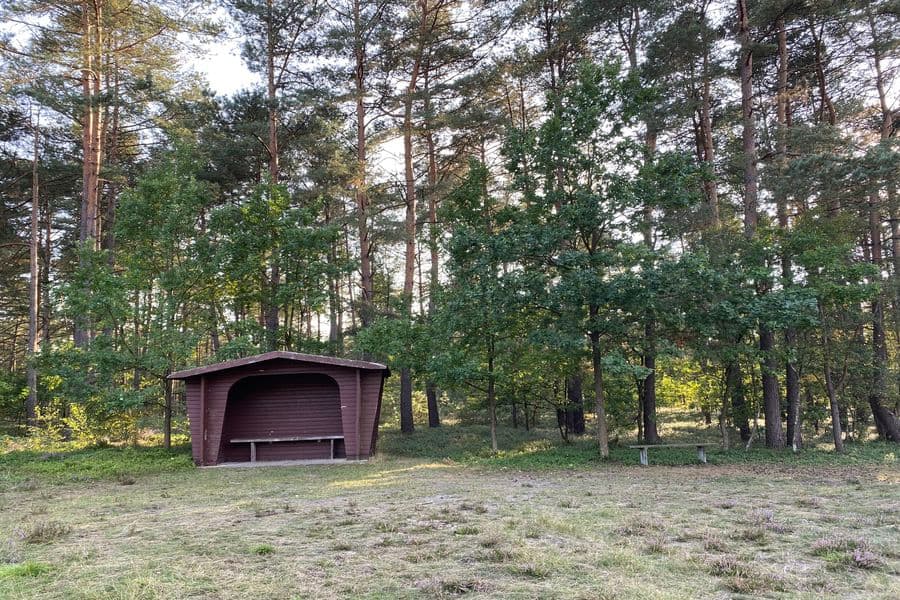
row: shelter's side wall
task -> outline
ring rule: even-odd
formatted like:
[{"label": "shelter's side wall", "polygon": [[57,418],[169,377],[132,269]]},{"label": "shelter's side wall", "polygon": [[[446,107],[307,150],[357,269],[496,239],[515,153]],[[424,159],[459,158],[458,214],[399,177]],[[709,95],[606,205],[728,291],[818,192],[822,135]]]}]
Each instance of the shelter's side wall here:
[{"label": "shelter's side wall", "polygon": [[202,444],[200,442],[201,437],[200,404],[200,378],[186,381],[185,386],[185,393],[192,443],[192,454],[195,464],[202,465],[203,461],[201,455]]},{"label": "shelter's side wall", "polygon": [[362,392],[362,410],[360,422],[360,439],[361,457],[366,458],[374,451],[373,442],[377,429],[383,378],[381,372],[371,371],[361,372]]},{"label": "shelter's side wall", "polygon": [[[338,383],[340,390],[341,417],[343,433],[346,439],[344,448],[347,457],[353,458],[357,457],[355,428],[356,384],[356,369],[316,364],[306,364],[299,362],[279,359],[264,363],[255,364],[219,373],[206,375],[207,439],[206,464],[216,464],[222,460],[219,453],[221,447],[224,420],[229,391],[232,385],[243,378],[253,375],[302,374],[320,374],[330,376]],[[363,387],[360,440],[361,458],[368,457],[372,442],[379,407],[382,373],[378,371],[361,371]],[[199,377],[187,381],[188,390],[194,387],[194,392],[187,393],[192,440],[200,441],[200,391]],[[204,464],[199,454],[200,444],[194,443],[194,457],[196,464]]]}]

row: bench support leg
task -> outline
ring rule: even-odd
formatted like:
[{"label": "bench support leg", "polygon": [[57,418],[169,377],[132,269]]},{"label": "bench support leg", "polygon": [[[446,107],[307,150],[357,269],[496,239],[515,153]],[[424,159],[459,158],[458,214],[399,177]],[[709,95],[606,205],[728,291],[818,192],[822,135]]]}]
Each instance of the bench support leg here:
[{"label": "bench support leg", "polygon": [[251,464],[256,462],[256,443],[254,442],[250,442],[250,460]]},{"label": "bench support leg", "polygon": [[704,446],[698,446],[698,455],[700,462],[706,464],[707,460],[705,448]]},{"label": "bench support leg", "polygon": [[332,438],[330,441],[330,457],[333,461],[334,457],[334,441]]},{"label": "bench support leg", "polygon": [[648,449],[646,448],[641,448],[640,451],[640,461],[641,465],[646,466],[648,466]]}]

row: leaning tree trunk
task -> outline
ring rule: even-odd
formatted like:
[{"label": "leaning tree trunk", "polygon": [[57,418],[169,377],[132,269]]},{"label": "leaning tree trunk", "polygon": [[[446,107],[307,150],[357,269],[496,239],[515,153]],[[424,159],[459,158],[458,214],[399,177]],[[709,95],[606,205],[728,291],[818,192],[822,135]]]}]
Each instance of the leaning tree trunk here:
[{"label": "leaning tree trunk", "polygon": [[[876,428],[881,438],[889,441],[900,442],[900,419],[888,406],[886,377],[887,373],[888,357],[884,319],[884,296],[880,291],[871,305],[873,327],[872,331],[873,375],[868,399],[874,417]],[[872,37],[873,54],[876,77],[876,84],[882,115],[880,134],[882,141],[890,138],[894,123],[895,116],[888,103],[882,60],[881,43],[873,14],[867,6],[866,12]],[[881,273],[883,255],[880,199],[877,194],[871,194],[869,206],[869,216],[871,251],[871,261]],[[895,208],[895,189],[889,184],[887,191],[891,209]]]},{"label": "leaning tree trunk", "polygon": [[[877,432],[881,438],[889,441],[900,442],[900,424],[897,417],[886,407],[887,397],[886,376],[888,359],[884,321],[884,300],[880,291],[871,302],[872,328],[872,377],[868,397],[868,402],[872,411]],[[871,252],[871,261],[880,271],[882,259],[882,237],[879,201],[877,195],[870,196],[869,209],[869,217]]]}]

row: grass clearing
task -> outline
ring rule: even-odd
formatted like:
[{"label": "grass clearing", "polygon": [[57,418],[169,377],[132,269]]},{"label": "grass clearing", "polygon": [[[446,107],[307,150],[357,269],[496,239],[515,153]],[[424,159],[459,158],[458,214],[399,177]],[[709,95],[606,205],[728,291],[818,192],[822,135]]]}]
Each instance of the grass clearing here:
[{"label": "grass clearing", "polygon": [[[771,463],[755,458],[729,462],[727,452],[704,466],[692,464],[690,456],[672,454],[673,467],[657,464],[642,468],[631,454],[615,448],[616,462],[567,462],[586,453],[591,442],[535,444],[534,435],[501,430],[507,455],[469,455],[463,447],[486,433],[478,428],[449,427],[406,437],[386,435],[382,455],[365,464],[243,469],[193,469],[185,451],[99,449],[46,458],[30,453],[0,454],[0,559],[0,597],[5,598],[329,598],[664,598],[752,596],[894,598],[900,595],[900,468],[877,443],[829,463],[813,450],[795,464],[787,452]],[[427,448],[420,457],[410,456],[413,448]],[[28,531],[41,542],[27,543]],[[440,449],[441,441],[459,440]]]}]

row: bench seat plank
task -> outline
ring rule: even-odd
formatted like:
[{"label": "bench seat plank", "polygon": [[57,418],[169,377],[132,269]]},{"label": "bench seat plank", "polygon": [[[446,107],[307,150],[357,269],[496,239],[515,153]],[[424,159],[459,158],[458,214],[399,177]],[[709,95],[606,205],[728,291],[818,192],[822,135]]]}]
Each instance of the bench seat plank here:
[{"label": "bench seat plank", "polygon": [[330,458],[334,460],[334,444],[335,440],[344,440],[345,436],[294,436],[290,437],[268,438],[237,438],[229,440],[232,443],[250,443],[250,463],[256,463],[256,443],[262,443],[284,442],[305,441],[321,441],[328,440],[330,443]]},{"label": "bench seat plank", "polygon": [[629,445],[629,448],[635,449],[642,448],[648,448],[681,447],[702,447],[708,446],[713,444],[709,443],[678,443],[676,444],[658,444],[636,445]]},{"label": "bench seat plank", "polygon": [[630,445],[629,448],[634,449],[639,449],[640,455],[640,464],[647,467],[649,463],[648,456],[650,448],[696,448],[698,453],[698,457],[701,463],[707,464],[706,447],[711,444],[705,443],[679,443],[677,444],[657,444],[635,445]]},{"label": "bench seat plank", "polygon": [[345,439],[344,436],[296,436],[294,437],[266,438],[238,438],[229,440],[232,443],[252,443],[277,442],[300,441],[330,440]]}]

